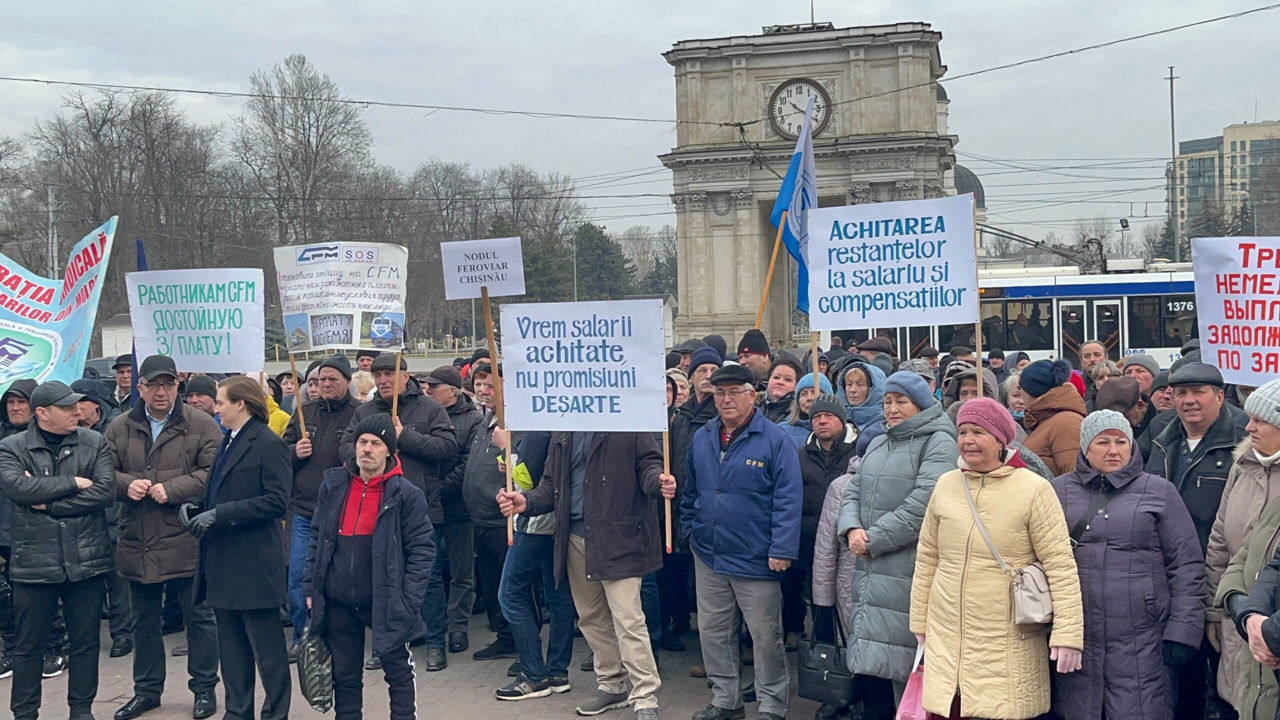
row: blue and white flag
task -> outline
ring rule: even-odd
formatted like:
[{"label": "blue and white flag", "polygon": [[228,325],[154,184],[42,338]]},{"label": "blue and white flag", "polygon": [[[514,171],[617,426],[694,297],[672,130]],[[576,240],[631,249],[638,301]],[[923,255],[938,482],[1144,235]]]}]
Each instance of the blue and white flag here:
[{"label": "blue and white flag", "polygon": [[810,96],[804,119],[788,169],[771,213],[771,222],[778,228],[784,210],[787,214],[785,226],[782,230],[782,240],[790,255],[798,262],[798,280],[796,290],[796,307],[805,313],[809,312],[808,270],[806,261],[808,240],[807,211],[817,206],[816,181],[816,171],[811,132],[811,122],[815,101],[814,97]]}]

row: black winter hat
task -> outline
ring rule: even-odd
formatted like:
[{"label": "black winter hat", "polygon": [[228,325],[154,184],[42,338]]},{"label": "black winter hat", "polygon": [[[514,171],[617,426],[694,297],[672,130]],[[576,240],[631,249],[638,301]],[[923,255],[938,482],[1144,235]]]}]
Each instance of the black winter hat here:
[{"label": "black winter hat", "polygon": [[742,338],[738,346],[738,355],[740,356],[744,353],[770,355],[771,353],[767,340],[763,333],[757,329],[751,329],[746,332]]},{"label": "black winter hat", "polygon": [[331,368],[339,372],[346,380],[350,381],[352,375],[352,371],[350,363],[347,357],[343,354],[337,354],[324,360],[318,365],[317,369],[324,368]]},{"label": "black winter hat", "polygon": [[814,399],[809,411],[810,419],[821,413],[828,413],[838,418],[843,422],[847,422],[847,415],[844,407],[837,396],[830,394],[823,394],[818,396]]},{"label": "black winter hat", "polygon": [[713,334],[704,337],[702,340],[705,345],[715,348],[718,354],[721,358],[725,357],[727,350],[727,344],[723,336],[717,334]]},{"label": "black winter hat", "polygon": [[1066,383],[1070,380],[1072,367],[1066,360],[1049,360],[1045,359],[1036,361],[1025,367],[1020,376],[1019,382],[1021,387],[1025,392],[1033,397],[1039,397],[1056,387]]},{"label": "black winter hat", "polygon": [[390,453],[394,455],[398,449],[397,438],[394,423],[390,415],[386,413],[377,413],[364,418],[356,427],[353,436],[357,442],[363,434],[371,434],[378,438],[387,446]]},{"label": "black winter hat", "polygon": [[711,385],[754,384],[755,380],[753,372],[744,366],[735,364],[733,365],[727,365],[713,372],[710,378]]},{"label": "black winter hat", "polygon": [[188,378],[185,387],[185,391],[188,396],[194,393],[205,395],[216,399],[217,391],[217,384],[212,377],[205,375],[193,375]]}]

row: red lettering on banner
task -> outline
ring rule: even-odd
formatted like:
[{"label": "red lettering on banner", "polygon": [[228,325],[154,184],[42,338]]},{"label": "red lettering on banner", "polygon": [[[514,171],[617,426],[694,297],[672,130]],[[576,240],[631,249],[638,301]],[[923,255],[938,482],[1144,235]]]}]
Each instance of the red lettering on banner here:
[{"label": "red lettering on banner", "polygon": [[1273,374],[1280,373],[1280,353],[1275,352],[1263,353],[1253,352],[1251,356],[1252,363],[1250,369],[1256,373],[1266,373]]},{"label": "red lettering on banner", "polygon": [[60,297],[64,301],[74,285],[101,262],[103,257],[103,251],[107,243],[105,232],[99,231],[97,238],[78,252],[69,262],[65,275]]}]

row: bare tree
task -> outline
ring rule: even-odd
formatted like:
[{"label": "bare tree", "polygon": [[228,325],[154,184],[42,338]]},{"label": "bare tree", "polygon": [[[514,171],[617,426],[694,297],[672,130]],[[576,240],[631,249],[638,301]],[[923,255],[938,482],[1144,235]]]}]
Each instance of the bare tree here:
[{"label": "bare tree", "polygon": [[247,103],[245,115],[238,119],[233,154],[249,171],[261,191],[269,197],[276,214],[278,243],[311,242],[320,234],[323,198],[356,173],[367,158],[372,138],[363,121],[361,109],[345,102],[335,82],[312,66],[303,54],[293,54],[267,72],[257,71],[250,77],[253,96]]}]

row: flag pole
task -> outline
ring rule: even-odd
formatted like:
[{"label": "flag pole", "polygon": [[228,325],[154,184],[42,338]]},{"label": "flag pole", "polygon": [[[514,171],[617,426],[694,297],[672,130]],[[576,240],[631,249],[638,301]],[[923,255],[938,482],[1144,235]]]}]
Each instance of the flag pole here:
[{"label": "flag pole", "polygon": [[[296,358],[291,350],[289,356],[291,371],[294,377],[295,391],[295,408],[297,413],[302,439],[308,439],[308,433],[306,427],[303,405],[303,398],[299,395],[302,391],[297,382],[298,375],[296,363]],[[302,386],[305,387],[305,378]]]},{"label": "flag pole", "polygon": [[761,327],[771,283],[782,240],[783,230],[785,226],[788,211],[784,210],[781,215],[770,260],[756,317],[755,326],[756,330]]},{"label": "flag pole", "polygon": [[983,397],[984,380],[985,376],[982,358],[983,347],[980,284],[980,273],[976,259],[979,248],[979,239],[976,218],[976,201],[973,205],[973,222],[975,257],[975,287],[978,293],[978,317],[975,327],[975,349],[977,370],[976,383],[977,398]]},{"label": "flag pole", "polygon": [[[672,505],[672,500],[669,498],[664,498],[665,530],[665,548],[667,554],[673,554]],[[670,475],[670,454],[669,431],[662,431],[664,475]]]},{"label": "flag pole", "polygon": [[[498,428],[506,432],[503,387],[502,378],[498,371],[499,359],[494,332],[490,298],[487,286],[481,286],[481,295],[487,340],[491,363],[492,376],[494,383],[495,414],[498,420]],[[505,484],[506,492],[512,492],[513,488],[511,459],[514,446],[513,437],[507,432],[507,460],[503,463],[505,467]],[[514,544],[514,518],[509,516],[507,520],[507,537],[508,547]]]},{"label": "flag pole", "polygon": [[811,331],[811,353],[812,369],[814,377],[814,390],[815,396],[820,394],[819,367],[819,348],[818,346],[820,333],[816,331]]}]

